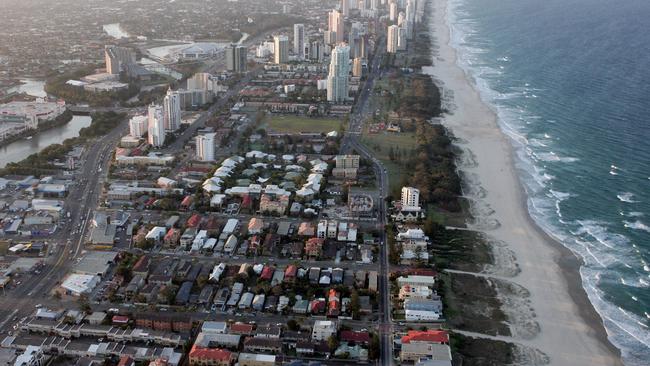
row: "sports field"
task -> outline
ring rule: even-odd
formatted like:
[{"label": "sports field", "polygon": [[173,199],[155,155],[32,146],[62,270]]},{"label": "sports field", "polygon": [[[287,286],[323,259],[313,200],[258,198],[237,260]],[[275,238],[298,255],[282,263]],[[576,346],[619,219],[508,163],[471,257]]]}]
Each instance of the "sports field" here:
[{"label": "sports field", "polygon": [[268,116],[265,120],[265,126],[267,130],[280,133],[299,132],[322,133],[327,133],[333,131],[339,131],[342,121],[342,120],[331,118],[314,118],[303,116],[285,115],[287,116]]}]

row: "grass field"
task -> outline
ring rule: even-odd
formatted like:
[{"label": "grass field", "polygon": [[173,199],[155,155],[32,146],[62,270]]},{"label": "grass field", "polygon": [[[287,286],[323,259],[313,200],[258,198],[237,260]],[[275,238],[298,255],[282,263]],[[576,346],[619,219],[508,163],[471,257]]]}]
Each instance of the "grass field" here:
[{"label": "grass field", "polygon": [[391,192],[395,192],[399,190],[407,173],[402,165],[397,161],[390,161],[389,154],[391,148],[395,151],[401,151],[406,154],[410,152],[415,146],[415,134],[411,132],[407,133],[394,133],[382,132],[375,134],[364,132],[362,141],[378,159],[380,159],[387,169],[389,174],[389,183]]},{"label": "grass field", "polygon": [[333,131],[339,131],[341,124],[344,120],[329,118],[313,118],[302,116],[286,115],[288,116],[268,116],[265,120],[265,128],[270,131],[282,133],[297,132],[325,133]]}]

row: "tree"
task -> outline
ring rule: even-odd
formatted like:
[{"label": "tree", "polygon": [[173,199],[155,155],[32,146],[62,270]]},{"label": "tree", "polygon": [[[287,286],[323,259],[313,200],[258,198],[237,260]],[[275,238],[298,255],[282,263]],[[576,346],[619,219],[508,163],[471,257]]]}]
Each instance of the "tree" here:
[{"label": "tree", "polygon": [[83,294],[79,296],[78,301],[79,306],[82,311],[88,313],[91,311],[91,308],[88,297],[86,294]]},{"label": "tree", "polygon": [[287,321],[287,325],[288,329],[292,331],[296,331],[300,330],[300,326],[298,322],[294,319],[291,319]]},{"label": "tree", "polygon": [[360,305],[360,301],[358,292],[354,289],[351,294],[350,308],[352,315],[354,319],[358,319],[359,317]]},{"label": "tree", "polygon": [[177,290],[175,285],[171,285],[164,287],[161,291],[161,295],[165,298],[168,304],[172,304],[174,302]]},{"label": "tree", "polygon": [[338,339],[334,334],[327,339],[327,343],[330,350],[333,351],[337,349],[339,345],[339,343]]},{"label": "tree", "polygon": [[203,274],[201,275],[199,275],[196,281],[197,285],[199,289],[203,289],[203,288],[207,283],[209,279],[207,275]]},{"label": "tree", "polygon": [[379,358],[380,354],[380,343],[379,336],[375,333],[371,333],[371,337],[368,350],[368,356],[370,360],[376,360]]}]

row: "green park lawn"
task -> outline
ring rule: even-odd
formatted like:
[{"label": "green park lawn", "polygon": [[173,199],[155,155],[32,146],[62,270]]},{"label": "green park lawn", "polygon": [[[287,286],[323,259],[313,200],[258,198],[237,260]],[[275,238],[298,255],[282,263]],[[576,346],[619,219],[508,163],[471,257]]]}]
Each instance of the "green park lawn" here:
[{"label": "green park lawn", "polygon": [[331,118],[314,118],[303,116],[286,115],[284,116],[268,116],[265,121],[265,126],[267,130],[280,133],[300,132],[319,133],[327,133],[333,131],[339,131],[343,120]]},{"label": "green park lawn", "polygon": [[376,157],[381,160],[388,170],[389,184],[391,192],[397,192],[401,187],[403,180],[407,173],[402,165],[397,161],[392,161],[389,157],[389,153],[392,147],[393,152],[400,151],[404,154],[409,154],[412,149],[416,146],[416,142],[415,133],[410,132],[404,133],[394,133],[382,131],[375,134],[371,134],[365,131],[361,140]]}]

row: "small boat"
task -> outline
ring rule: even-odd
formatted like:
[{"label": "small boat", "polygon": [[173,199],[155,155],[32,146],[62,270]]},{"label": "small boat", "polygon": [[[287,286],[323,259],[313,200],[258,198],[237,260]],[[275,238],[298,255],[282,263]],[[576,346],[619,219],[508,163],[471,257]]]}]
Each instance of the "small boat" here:
[{"label": "small boat", "polygon": [[24,139],[28,140],[31,140],[33,137],[34,136],[29,136]]}]

